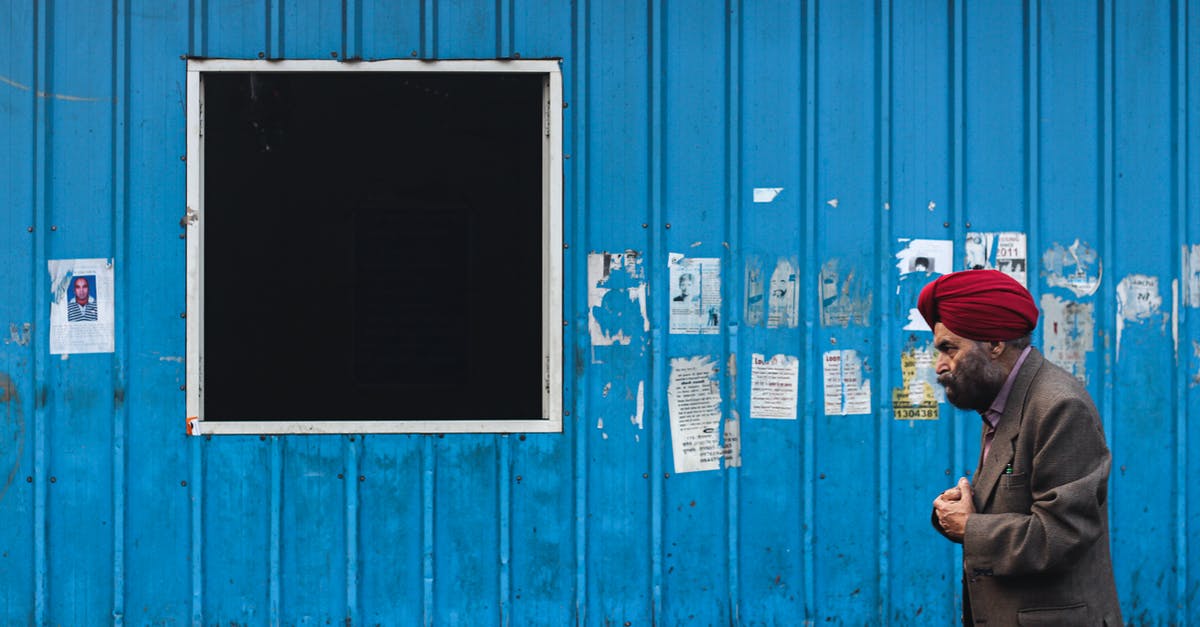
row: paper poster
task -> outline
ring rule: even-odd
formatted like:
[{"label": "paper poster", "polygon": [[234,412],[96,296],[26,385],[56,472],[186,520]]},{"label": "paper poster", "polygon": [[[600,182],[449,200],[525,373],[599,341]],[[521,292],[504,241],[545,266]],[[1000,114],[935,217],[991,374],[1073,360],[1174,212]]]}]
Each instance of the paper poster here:
[{"label": "paper poster", "polygon": [[1182,302],[1186,307],[1200,308],[1200,244],[1183,245],[1181,250]]},{"label": "paper poster", "polygon": [[871,404],[870,381],[863,379],[862,362],[855,350],[835,350],[824,353],[824,393],[825,415],[871,414]]},{"label": "paper poster", "polygon": [[50,317],[50,354],[114,353],[114,300],[113,260],[107,259],[64,259],[47,261],[51,282]]},{"label": "paper poster", "polygon": [[1001,271],[1016,280],[1024,286],[1027,286],[1027,257],[1026,234],[1021,232],[967,232],[965,244],[965,269],[993,269]]},{"label": "paper poster", "polygon": [[739,420],[735,409],[729,418],[725,420],[724,434],[723,457],[726,468],[742,467],[740,440],[740,429]]},{"label": "paper poster", "polygon": [[713,360],[707,356],[671,359],[671,371],[667,396],[675,472],[680,473],[719,469],[724,453],[721,443],[721,396]]},{"label": "paper poster", "polygon": [[750,418],[795,420],[797,415],[799,361],[796,357],[779,354],[768,360],[761,354],[752,354]]},{"label": "paper poster", "polygon": [[945,400],[944,389],[937,381],[934,365],[936,354],[932,346],[924,348],[913,346],[901,353],[901,367],[902,387],[893,389],[894,420],[937,420],[939,416],[939,403]]},{"label": "paper poster", "polygon": [[761,259],[755,256],[749,256],[746,261],[745,278],[746,304],[744,312],[744,323],[750,327],[761,326],[763,321],[765,304],[764,299],[763,272]]},{"label": "paper poster", "polygon": [[649,325],[646,313],[646,289],[641,256],[635,251],[630,250],[623,253],[589,253],[588,258],[588,296],[589,314],[588,325],[592,346],[630,345],[632,338],[649,332]]},{"label": "paper poster", "polygon": [[670,334],[718,334],[720,327],[721,295],[720,272],[720,260],[716,258],[688,258],[678,253],[670,253],[669,258],[669,278],[671,287],[670,320]]},{"label": "paper poster", "polygon": [[830,259],[821,266],[819,281],[819,292],[821,312],[821,324],[826,327],[839,326],[844,328],[852,325],[865,326],[869,324],[870,311],[873,301],[873,297],[864,286],[860,274],[853,268],[846,268],[843,275],[840,259]]},{"label": "paper poster", "polygon": [[768,305],[767,328],[796,328],[798,324],[799,294],[797,287],[797,271],[795,262],[785,258],[779,259],[770,279],[770,297]]}]

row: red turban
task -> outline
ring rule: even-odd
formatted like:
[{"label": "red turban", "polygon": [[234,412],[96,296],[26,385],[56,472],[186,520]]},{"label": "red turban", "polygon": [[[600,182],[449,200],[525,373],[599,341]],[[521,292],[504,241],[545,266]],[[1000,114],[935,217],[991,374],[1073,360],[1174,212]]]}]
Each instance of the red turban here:
[{"label": "red turban", "polygon": [[1031,295],[1025,287],[1004,273],[994,270],[968,270],[944,275],[924,287],[918,298],[918,310],[932,329],[937,322],[942,323],[952,332],[965,338],[978,341],[1008,341],[1024,336],[1036,327],[1039,311]]}]

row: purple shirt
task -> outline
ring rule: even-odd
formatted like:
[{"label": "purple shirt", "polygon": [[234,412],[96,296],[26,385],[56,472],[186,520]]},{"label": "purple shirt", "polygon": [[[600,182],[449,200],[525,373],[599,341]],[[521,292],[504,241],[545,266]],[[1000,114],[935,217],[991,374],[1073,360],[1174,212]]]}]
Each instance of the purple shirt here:
[{"label": "purple shirt", "polygon": [[1014,384],[1015,380],[1020,369],[1033,346],[1027,346],[1022,352],[990,407],[980,414],[986,423],[985,430],[984,447],[980,465],[986,460],[996,429],[1006,407],[1008,397]]}]

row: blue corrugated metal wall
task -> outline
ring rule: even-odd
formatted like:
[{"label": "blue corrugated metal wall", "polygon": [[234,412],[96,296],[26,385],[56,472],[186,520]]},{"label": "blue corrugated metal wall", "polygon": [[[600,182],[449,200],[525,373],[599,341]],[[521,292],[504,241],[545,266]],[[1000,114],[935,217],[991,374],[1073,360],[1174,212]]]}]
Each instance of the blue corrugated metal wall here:
[{"label": "blue corrugated metal wall", "polygon": [[[1195,486],[1200,339],[1190,247],[1200,242],[1200,6],[1196,0],[968,2],[656,2],[115,0],[109,3],[4,1],[0,6],[0,281],[0,480],[0,623],[505,624],[796,624],[801,622],[950,624],[957,616],[957,551],[928,527],[929,503],[977,456],[978,420],[943,403],[937,421],[893,420],[893,392],[907,384],[900,359],[928,341],[928,333],[903,330],[919,282],[895,270],[903,238],[954,240],[954,265],[961,268],[966,232],[1025,232],[1032,293],[1080,303],[1090,348],[1075,355],[1106,422],[1114,459],[1111,493],[1114,553],[1124,616],[1136,623],[1200,623],[1200,497]],[[566,427],[556,435],[190,437],[184,436],[184,243],[185,55],[245,58],[490,58],[562,57],[566,92]],[[666,394],[673,358],[706,356],[718,365],[723,417],[740,425],[741,467],[675,474]],[[113,257],[118,300],[115,353],[60,356],[48,354],[49,259]],[[650,323],[626,345],[594,346],[588,328],[588,253],[638,251]],[[668,253],[722,259],[723,326],[717,335],[669,334]],[[750,418],[752,354],[799,356],[799,420]],[[871,385],[871,414],[825,415],[822,359],[833,350],[855,350]],[[792,263],[800,286],[799,325],[765,323],[756,295],[781,259]],[[1051,252],[1079,240],[1096,251],[1103,276],[1094,293],[1080,296],[1056,286]],[[822,322],[821,271],[831,263],[856,298],[846,320]],[[1127,277],[1155,278],[1162,305],[1137,316],[1117,304]],[[771,204],[751,201],[759,188],[784,188]]]}]

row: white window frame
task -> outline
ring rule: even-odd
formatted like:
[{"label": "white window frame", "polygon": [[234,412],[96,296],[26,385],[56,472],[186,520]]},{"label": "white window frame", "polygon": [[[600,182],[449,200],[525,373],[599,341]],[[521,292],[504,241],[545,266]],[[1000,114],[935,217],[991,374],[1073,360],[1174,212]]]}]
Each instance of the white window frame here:
[{"label": "white window frame", "polygon": [[[187,64],[187,139],[186,282],[187,302],[186,325],[186,390],[187,432],[192,435],[227,434],[262,434],[463,433],[545,433],[562,431],[563,340],[562,335],[563,278],[562,81],[560,60],[388,60],[350,63],[331,60],[276,60],[190,59]],[[203,74],[220,72],[290,72],[521,73],[532,73],[544,75],[545,116],[542,149],[542,358],[542,416],[525,419],[483,420],[437,420],[435,415],[426,420],[206,420],[204,410],[204,294],[204,211]]]}]

